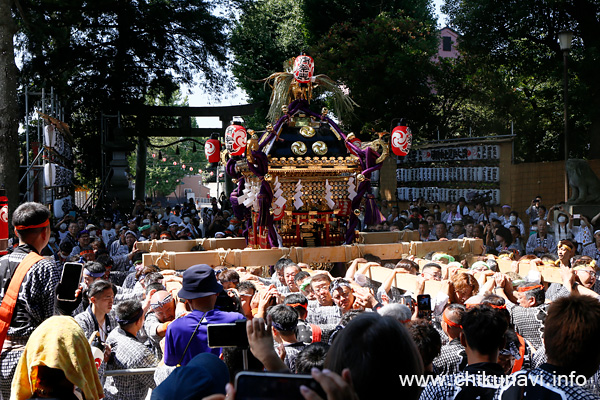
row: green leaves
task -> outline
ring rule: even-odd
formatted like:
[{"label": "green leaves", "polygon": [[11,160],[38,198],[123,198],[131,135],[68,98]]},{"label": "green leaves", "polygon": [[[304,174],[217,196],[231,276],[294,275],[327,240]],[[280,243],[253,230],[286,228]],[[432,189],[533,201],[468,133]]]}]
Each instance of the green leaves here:
[{"label": "green leaves", "polygon": [[432,28],[409,17],[393,17],[391,13],[382,13],[371,19],[365,19],[356,24],[342,23],[334,25],[325,37],[311,49],[318,67],[332,78],[344,83],[350,90],[351,97],[361,106],[356,111],[356,119],[352,121],[342,121],[347,129],[358,132],[366,125],[377,130],[390,130],[389,125],[392,119],[402,117],[409,119],[416,130],[426,122],[422,117],[426,115],[431,99],[427,78],[432,68],[430,60],[437,44],[436,37],[426,32]]},{"label": "green leaves", "polygon": [[23,56],[22,81],[37,88],[53,86],[66,105],[66,112],[72,118],[72,128],[84,162],[80,168],[89,179],[100,176],[100,117],[102,113],[116,115],[123,105],[144,103],[145,96],[159,92],[169,97],[183,83],[199,85],[217,95],[230,84],[224,72],[227,61],[228,42],[226,32],[228,22],[225,17],[214,14],[215,6],[222,2],[199,0],[141,0],[137,1],[109,0],[83,2],[71,0],[34,0],[24,4],[27,25],[22,21],[18,44]]},{"label": "green leaves", "polygon": [[516,144],[516,159],[521,161],[554,160],[563,158],[563,56],[558,44],[558,32],[567,29],[575,30],[573,48],[569,56],[569,109],[571,157],[582,157],[588,153],[594,157],[600,149],[600,116],[597,111],[600,106],[600,82],[597,72],[599,58],[600,39],[598,35],[600,6],[597,2],[581,1],[543,0],[506,1],[494,0],[448,0],[442,10],[449,15],[452,26],[463,35],[461,39],[461,51],[476,69],[493,72],[479,75],[479,84],[475,96],[465,99],[488,109],[491,120],[515,122]]},{"label": "green leaves", "polygon": [[[274,72],[282,71],[282,62],[306,50],[315,60],[315,74],[326,74],[348,88],[351,96],[359,105],[354,119],[341,121],[345,128],[354,132],[389,129],[392,118],[403,117],[411,120],[414,130],[426,124],[426,117],[431,107],[432,98],[427,81],[432,66],[430,57],[436,52],[437,38],[429,2],[421,0],[362,1],[334,0],[261,0],[253,2],[246,8],[233,32],[231,43],[235,61],[233,71],[237,80],[253,101],[263,101],[266,105],[271,91],[259,81]],[[326,99],[320,99],[335,113],[331,103]],[[264,124],[264,119],[256,118],[255,122]],[[263,108],[256,113],[267,114]],[[254,129],[261,129],[261,124]]]}]

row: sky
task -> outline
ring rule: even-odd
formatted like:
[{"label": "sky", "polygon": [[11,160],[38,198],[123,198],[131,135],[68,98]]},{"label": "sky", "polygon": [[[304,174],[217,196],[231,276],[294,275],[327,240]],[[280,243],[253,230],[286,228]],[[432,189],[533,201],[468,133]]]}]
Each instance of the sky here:
[{"label": "sky", "polygon": [[[225,94],[219,99],[213,98],[202,89],[198,87],[188,87],[186,86],[182,88],[184,93],[188,96],[189,106],[193,107],[214,106],[226,106],[247,104],[248,100],[244,93],[239,89],[237,89],[233,92]],[[200,128],[222,128],[218,117],[205,117],[196,119]],[[434,6],[434,12],[438,17],[438,28],[443,28],[446,24],[446,16],[440,12],[440,8],[444,1],[445,0],[433,0]]]}]

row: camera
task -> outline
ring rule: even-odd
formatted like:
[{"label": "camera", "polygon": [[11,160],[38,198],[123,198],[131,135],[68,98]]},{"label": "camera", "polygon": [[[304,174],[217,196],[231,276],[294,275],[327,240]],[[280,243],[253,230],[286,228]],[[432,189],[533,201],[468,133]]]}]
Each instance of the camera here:
[{"label": "camera", "polygon": [[237,347],[248,350],[249,346],[246,328],[246,320],[239,320],[233,323],[213,324],[207,324],[207,338],[209,348]]},{"label": "camera", "polygon": [[492,199],[492,191],[478,192],[473,191],[469,191],[466,196],[467,200],[471,203],[483,203],[490,202]]}]

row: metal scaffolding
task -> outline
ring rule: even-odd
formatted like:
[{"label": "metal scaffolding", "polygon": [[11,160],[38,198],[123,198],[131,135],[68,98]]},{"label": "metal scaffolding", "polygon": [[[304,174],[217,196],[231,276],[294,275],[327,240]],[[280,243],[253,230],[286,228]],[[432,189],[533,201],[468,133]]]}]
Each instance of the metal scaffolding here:
[{"label": "metal scaffolding", "polygon": [[25,115],[24,126],[26,138],[25,157],[25,165],[21,165],[25,170],[19,182],[19,184],[26,180],[26,189],[22,196],[23,201],[36,201],[46,204],[52,203],[56,197],[66,190],[66,188],[46,188],[44,180],[44,165],[47,161],[49,154],[48,150],[44,147],[43,139],[44,121],[40,113],[49,115],[59,120],[64,121],[64,107],[52,87],[49,94],[44,88],[39,92],[31,92],[26,86],[24,95],[25,97]]}]

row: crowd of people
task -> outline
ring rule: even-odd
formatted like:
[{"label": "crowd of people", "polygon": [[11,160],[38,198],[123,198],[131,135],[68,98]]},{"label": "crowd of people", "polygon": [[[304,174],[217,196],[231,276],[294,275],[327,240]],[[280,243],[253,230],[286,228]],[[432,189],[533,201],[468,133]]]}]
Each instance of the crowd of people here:
[{"label": "crowd of people", "polygon": [[[483,205],[476,205],[471,213],[466,204],[450,205],[445,214],[429,215],[417,202],[405,222],[396,209],[390,211],[391,224],[418,230],[423,241],[482,234],[487,249],[485,257],[463,260],[444,253],[430,253],[422,259],[412,257],[386,261],[369,254],[351,261],[338,278],[283,257],[271,269],[260,266],[238,267],[198,264],[179,272],[136,263],[141,255],[135,243],[158,232],[148,232],[166,215],[139,204],[135,213],[144,225],[131,220],[104,243],[104,230],[112,230],[113,217],[108,217],[103,231],[76,220],[64,229],[57,256],[47,253],[53,233],[49,209],[37,203],[23,203],[12,215],[18,242],[0,261],[2,309],[13,300],[14,307],[8,319],[0,357],[0,389],[3,399],[53,398],[58,399],[145,399],[151,389],[151,399],[257,397],[251,393],[238,393],[232,384],[239,372],[246,371],[312,375],[324,391],[320,396],[306,386],[294,387],[304,399],[367,399],[393,396],[410,399],[516,399],[531,398],[599,399],[600,333],[600,287],[596,262],[600,238],[600,231],[593,231],[590,220],[578,227],[560,218],[562,212],[571,223],[575,219],[558,206],[557,225],[549,224],[550,216],[542,213],[542,206],[533,202],[528,215],[538,214],[523,252],[512,247],[514,226],[520,236],[522,222],[511,218],[515,212],[504,206],[502,215],[488,213]],[[57,300],[63,264],[67,261],[83,262],[83,278],[71,301]],[[415,275],[415,291],[402,290],[392,285],[399,274]],[[560,271],[562,282],[546,283],[541,270],[549,265]],[[389,268],[389,276],[380,283],[369,278],[369,269],[376,267]],[[209,325],[225,326],[231,335],[211,336]],[[512,259],[512,272],[501,272],[498,264],[500,258]],[[585,245],[576,238],[585,228],[596,241]],[[174,208],[168,218],[181,219],[188,212],[186,206]],[[428,298],[425,294],[428,281],[438,281],[439,291]],[[101,356],[93,357],[92,346],[100,347]],[[142,374],[129,371],[144,368],[152,368]],[[104,246],[89,246],[102,240]],[[7,320],[2,310],[0,322]]]},{"label": "crowd of people", "polygon": [[439,204],[426,204],[423,198],[409,204],[408,209],[400,211],[398,206],[390,206],[389,201],[383,200],[380,207],[384,220],[381,224],[365,226],[363,230],[373,232],[382,231],[419,230],[419,241],[430,241],[469,238],[483,238],[487,253],[497,255],[508,250],[516,260],[523,255],[535,255],[539,257],[550,255],[557,256],[557,245],[562,240],[569,240],[576,244],[578,253],[600,262],[600,215],[590,216],[580,214],[570,215],[564,202],[547,208],[542,202],[542,196],[536,196],[525,211],[527,224],[519,217],[519,213],[508,204],[502,205],[498,211],[482,202],[469,204],[461,197],[457,203],[447,202],[443,211]]}]

